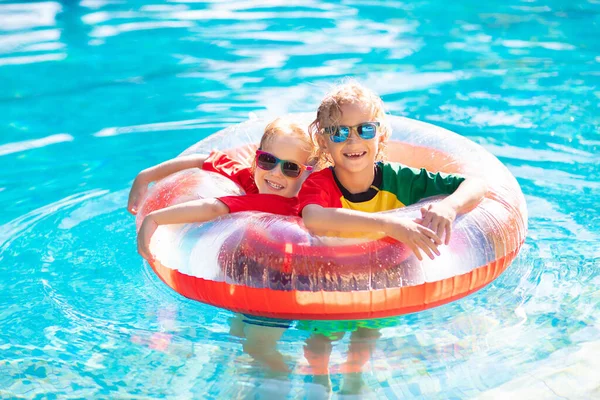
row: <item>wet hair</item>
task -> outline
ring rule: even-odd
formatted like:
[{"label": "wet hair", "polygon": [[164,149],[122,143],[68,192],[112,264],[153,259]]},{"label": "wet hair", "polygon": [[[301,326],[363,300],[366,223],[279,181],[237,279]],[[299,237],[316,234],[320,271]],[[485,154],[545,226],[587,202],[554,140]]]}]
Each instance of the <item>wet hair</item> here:
[{"label": "wet hair", "polygon": [[309,132],[314,143],[317,149],[317,155],[320,164],[326,165],[331,164],[327,152],[319,146],[317,141],[318,135],[322,135],[325,128],[338,126],[343,116],[341,107],[345,105],[353,105],[358,106],[366,110],[371,115],[372,121],[380,121],[379,131],[380,141],[379,149],[376,159],[381,160],[385,158],[385,153],[386,143],[391,133],[391,128],[387,119],[382,100],[376,93],[353,80],[348,80],[334,87],[324,98],[319,105],[316,118],[309,126]]}]

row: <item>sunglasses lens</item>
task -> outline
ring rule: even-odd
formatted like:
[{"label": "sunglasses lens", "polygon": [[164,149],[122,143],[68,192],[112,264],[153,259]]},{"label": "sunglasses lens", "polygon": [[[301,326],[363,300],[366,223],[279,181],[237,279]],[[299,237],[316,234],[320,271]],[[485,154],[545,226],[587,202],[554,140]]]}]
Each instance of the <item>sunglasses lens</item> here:
[{"label": "sunglasses lens", "polygon": [[349,128],[344,126],[339,126],[341,127],[337,127],[329,128],[330,140],[335,143],[339,143],[343,142],[348,138],[349,134]]},{"label": "sunglasses lens", "polygon": [[287,176],[292,178],[296,178],[300,175],[301,171],[301,167],[297,164],[292,162],[287,161],[283,163],[282,168],[282,172]]},{"label": "sunglasses lens", "polygon": [[265,170],[272,170],[277,165],[277,161],[275,157],[269,154],[261,153],[257,158],[257,166],[262,169]]},{"label": "sunglasses lens", "polygon": [[366,123],[359,126],[358,127],[358,132],[360,137],[364,139],[373,139],[376,135],[376,128],[375,124]]}]

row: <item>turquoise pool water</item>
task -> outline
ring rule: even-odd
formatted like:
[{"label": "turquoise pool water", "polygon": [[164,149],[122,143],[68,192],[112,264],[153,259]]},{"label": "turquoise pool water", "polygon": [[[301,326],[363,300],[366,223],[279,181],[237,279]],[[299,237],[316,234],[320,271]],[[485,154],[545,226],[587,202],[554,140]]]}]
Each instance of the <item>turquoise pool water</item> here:
[{"label": "turquoise pool water", "polygon": [[[308,0],[300,8],[285,1],[179,1],[163,2],[94,0],[20,3],[0,1],[0,323],[0,397],[5,398],[271,398],[319,396],[318,390],[303,375],[293,374],[288,381],[274,381],[243,353],[240,340],[227,335],[229,312],[179,298],[162,284],[136,254],[134,220],[124,209],[130,184],[139,170],[171,157],[215,131],[248,118],[249,113],[271,115],[314,110],[328,86],[344,76],[354,76],[381,94],[391,113],[434,123],[465,135],[498,156],[516,176],[526,196],[530,214],[528,239],[517,261],[491,286],[459,302],[405,317],[398,327],[384,329],[375,355],[364,376],[371,392],[363,397],[399,399],[592,398],[599,396],[600,306],[600,220],[597,203],[600,193],[600,1],[482,2],[351,0],[343,2]],[[305,333],[292,329],[284,334],[281,349],[293,360],[301,360]],[[333,363],[345,359],[347,338],[334,346]],[[334,399],[339,391],[343,376],[333,375]]]}]

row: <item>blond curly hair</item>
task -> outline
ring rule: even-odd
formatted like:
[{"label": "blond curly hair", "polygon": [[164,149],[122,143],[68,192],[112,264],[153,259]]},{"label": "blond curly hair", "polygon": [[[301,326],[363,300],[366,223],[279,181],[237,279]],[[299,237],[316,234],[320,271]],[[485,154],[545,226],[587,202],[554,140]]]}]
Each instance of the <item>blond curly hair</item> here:
[{"label": "blond curly hair", "polygon": [[391,134],[391,128],[387,119],[382,99],[376,93],[353,80],[348,80],[334,87],[324,98],[319,105],[316,118],[309,126],[308,130],[311,138],[317,150],[318,165],[325,166],[332,164],[327,151],[320,146],[317,138],[322,135],[325,128],[329,127],[338,126],[342,118],[342,106],[347,105],[357,105],[367,110],[371,115],[372,120],[380,122],[379,133],[380,143],[379,150],[376,156],[376,160],[383,160],[385,156],[386,143]]}]

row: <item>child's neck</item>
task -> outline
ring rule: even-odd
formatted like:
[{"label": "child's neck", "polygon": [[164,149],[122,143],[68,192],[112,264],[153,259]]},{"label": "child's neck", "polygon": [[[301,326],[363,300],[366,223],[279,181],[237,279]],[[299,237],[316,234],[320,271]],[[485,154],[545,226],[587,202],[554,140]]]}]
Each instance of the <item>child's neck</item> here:
[{"label": "child's neck", "polygon": [[374,165],[358,172],[352,172],[345,170],[333,168],[337,179],[341,183],[343,187],[351,193],[354,194],[366,192],[371,186],[375,177],[375,167]]}]

